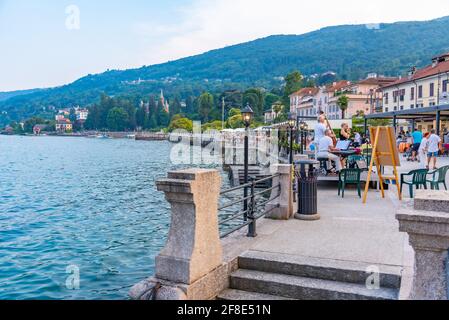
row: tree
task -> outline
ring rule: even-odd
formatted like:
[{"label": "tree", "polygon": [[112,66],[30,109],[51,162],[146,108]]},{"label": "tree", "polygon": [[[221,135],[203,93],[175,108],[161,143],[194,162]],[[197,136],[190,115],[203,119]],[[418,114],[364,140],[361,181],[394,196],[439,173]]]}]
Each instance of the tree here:
[{"label": "tree", "polygon": [[263,116],[265,104],[265,96],[261,89],[253,88],[246,91],[245,92],[243,98],[243,104],[245,107],[248,103],[251,106],[254,112],[254,118],[259,119]]},{"label": "tree", "polygon": [[341,95],[338,99],[337,104],[342,112],[342,119],[345,119],[345,113],[348,108],[349,102],[349,100],[347,96],[345,95]]},{"label": "tree", "polygon": [[289,96],[295,92],[299,91],[302,88],[303,84],[303,78],[302,74],[298,71],[293,71],[285,77],[285,86],[284,90],[283,101],[282,101],[284,105],[290,107],[290,100]]},{"label": "tree", "polygon": [[141,128],[143,128],[145,127],[146,115],[146,111],[144,107],[140,107],[136,112],[136,125]]},{"label": "tree", "polygon": [[243,119],[241,114],[240,114],[229,117],[226,123],[226,127],[232,129],[243,128],[244,126],[244,124]]},{"label": "tree", "polygon": [[124,109],[119,107],[114,107],[116,108],[111,109],[108,114],[107,117],[107,124],[109,129],[115,131],[125,131],[127,125],[129,120],[129,117],[127,113]]},{"label": "tree", "polygon": [[265,104],[264,111],[269,110],[270,110],[273,105],[281,100],[281,97],[278,95],[271,93],[267,93],[265,96]]},{"label": "tree", "polygon": [[173,101],[173,102],[170,107],[170,115],[173,116],[179,114],[181,111],[181,104],[178,98],[175,98]]},{"label": "tree", "polygon": [[175,117],[171,122],[169,128],[168,128],[170,132],[171,132],[178,129],[187,130],[185,131],[192,132],[193,130],[193,121],[187,118],[177,117]]},{"label": "tree", "polygon": [[209,123],[207,123],[202,126],[202,130],[203,132],[208,131],[216,130],[217,131],[221,131],[223,128],[223,122],[218,120],[214,121]]},{"label": "tree", "polygon": [[27,133],[32,133],[33,131],[34,126],[39,125],[44,125],[48,124],[48,121],[38,117],[34,117],[25,121],[24,126],[24,131]]},{"label": "tree", "polygon": [[229,111],[228,116],[231,117],[238,115],[241,116],[241,110],[237,108],[233,108]]},{"label": "tree", "polygon": [[200,97],[198,101],[199,111],[201,118],[202,122],[208,122],[209,118],[209,114],[210,114],[213,108],[214,104],[214,100],[213,96],[209,93],[205,91]]}]

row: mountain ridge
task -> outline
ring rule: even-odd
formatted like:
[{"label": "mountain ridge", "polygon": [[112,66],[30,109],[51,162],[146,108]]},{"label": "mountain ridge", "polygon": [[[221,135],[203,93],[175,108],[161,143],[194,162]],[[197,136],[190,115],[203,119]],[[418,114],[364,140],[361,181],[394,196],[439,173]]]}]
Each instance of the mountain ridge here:
[{"label": "mountain ridge", "polygon": [[0,111],[8,111],[8,118],[19,119],[29,115],[37,114],[47,106],[63,107],[69,105],[87,105],[97,102],[101,94],[146,96],[157,93],[163,88],[169,97],[175,95],[183,98],[200,94],[203,90],[216,91],[221,90],[242,89],[253,86],[269,89],[282,86],[281,77],[296,69],[306,75],[321,74],[329,71],[336,72],[340,79],[357,80],[372,72],[389,76],[397,76],[404,73],[412,66],[422,67],[429,64],[432,57],[441,53],[449,51],[449,42],[445,33],[449,28],[449,15],[429,21],[404,21],[393,23],[329,26],[300,35],[273,35],[164,63],[124,70],[110,70],[103,73],[87,75],[69,84],[13,97],[0,102]]}]

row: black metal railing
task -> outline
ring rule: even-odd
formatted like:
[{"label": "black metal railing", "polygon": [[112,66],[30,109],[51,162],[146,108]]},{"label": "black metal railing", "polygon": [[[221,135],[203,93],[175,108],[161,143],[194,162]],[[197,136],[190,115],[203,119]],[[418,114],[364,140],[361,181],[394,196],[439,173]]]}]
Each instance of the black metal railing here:
[{"label": "black metal railing", "polygon": [[[257,237],[256,226],[257,220],[264,216],[279,206],[272,206],[274,207],[266,211],[266,205],[280,197],[281,188],[280,184],[273,185],[273,180],[281,175],[278,174],[258,180],[251,176],[248,183],[221,192],[221,201],[230,200],[219,206],[219,222],[222,239],[248,226],[248,237]],[[266,182],[271,182],[267,188],[261,188]],[[271,192],[278,189],[278,194],[273,197]],[[247,190],[247,197],[241,195]]]}]

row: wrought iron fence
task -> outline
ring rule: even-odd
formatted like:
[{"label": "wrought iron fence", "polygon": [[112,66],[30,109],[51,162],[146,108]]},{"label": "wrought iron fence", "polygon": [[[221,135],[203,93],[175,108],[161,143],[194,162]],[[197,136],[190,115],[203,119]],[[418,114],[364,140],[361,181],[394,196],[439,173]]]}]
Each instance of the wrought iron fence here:
[{"label": "wrought iron fence", "polygon": [[[245,184],[221,192],[221,203],[225,200],[229,200],[219,207],[219,211],[221,238],[224,238],[248,226],[248,237],[257,237],[256,226],[257,220],[264,216],[279,206],[272,206],[274,207],[266,211],[266,205],[280,197],[281,188],[280,184],[273,185],[273,180],[281,175],[277,174],[258,180],[253,177],[249,177],[249,182]],[[273,196],[273,190],[278,190],[277,195]],[[243,194],[248,194],[248,196],[240,196]]]}]

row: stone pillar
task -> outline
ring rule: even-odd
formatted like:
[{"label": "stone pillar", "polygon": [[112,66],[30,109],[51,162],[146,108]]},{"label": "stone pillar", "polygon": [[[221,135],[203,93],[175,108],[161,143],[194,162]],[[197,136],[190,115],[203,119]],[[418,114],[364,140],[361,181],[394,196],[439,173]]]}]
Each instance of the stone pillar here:
[{"label": "stone pillar", "polygon": [[[215,170],[191,169],[168,173],[167,179],[157,181],[157,187],[159,191],[163,191],[172,208],[171,225],[166,246],[156,258],[156,274],[154,278],[145,281],[137,285],[131,290],[130,295],[133,299],[146,299],[150,297],[157,300],[209,299],[204,279],[223,264],[222,251],[218,225],[218,202],[221,185],[221,178],[219,172]],[[201,287],[200,291],[197,287]]]},{"label": "stone pillar", "polygon": [[288,164],[288,165],[279,164],[274,166],[274,174],[279,173],[280,176],[273,179],[273,186],[280,185],[280,196],[276,198],[279,194],[279,188],[273,190],[271,196],[272,201],[269,202],[266,206],[266,211],[268,211],[266,218],[270,219],[279,220],[287,220],[292,217],[294,213],[293,206],[293,190],[292,186],[293,180],[293,166]]},{"label": "stone pillar", "polygon": [[449,192],[443,191],[418,191],[416,195],[414,205],[407,205],[399,211],[397,215],[400,225],[400,231],[408,233],[411,245],[415,252],[415,262],[413,286],[410,299],[417,300],[448,300],[448,277],[449,273],[448,262],[449,238]]},{"label": "stone pillar", "polygon": [[178,283],[191,284],[222,264],[222,249],[219,235],[217,210],[221,179],[217,170],[209,170],[193,169],[184,171],[170,172],[168,178],[157,182],[158,190],[165,192],[167,201],[171,204],[172,212],[171,225],[167,243],[165,247],[156,259],[156,277]]}]

